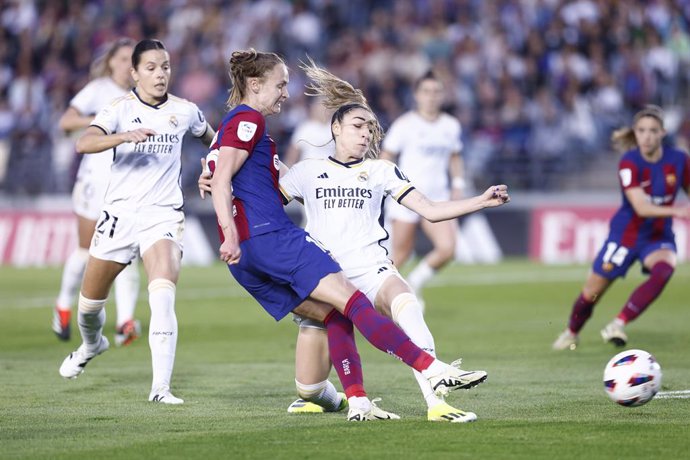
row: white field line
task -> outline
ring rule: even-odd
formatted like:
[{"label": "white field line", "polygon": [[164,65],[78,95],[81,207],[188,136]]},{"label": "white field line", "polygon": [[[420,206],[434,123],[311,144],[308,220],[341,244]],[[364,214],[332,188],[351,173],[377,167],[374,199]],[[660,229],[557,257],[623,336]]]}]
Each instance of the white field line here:
[{"label": "white field line", "polygon": [[[442,272],[429,282],[428,287],[471,286],[518,284],[536,284],[584,281],[587,274],[588,268],[584,267],[574,268],[554,269],[549,271],[539,270],[524,270],[506,271],[498,267],[495,271],[491,270],[491,266],[476,266],[483,272],[477,273],[464,273],[460,275],[453,271]],[[201,300],[248,297],[246,291],[237,285],[232,280],[228,280],[229,285],[224,288],[183,288],[177,290],[177,298],[184,300]],[[50,297],[40,296],[11,297],[0,298],[0,311],[17,308],[37,308],[50,307],[54,304],[57,291],[56,287],[55,295]],[[673,278],[689,278],[680,274],[676,274]],[[143,298],[147,295],[146,291],[142,291],[139,298]],[[630,275],[635,276],[631,271]]]},{"label": "white field line", "polygon": [[[573,281],[584,279],[587,269],[567,269],[546,273],[539,271],[523,271],[496,273],[479,273],[465,274],[461,276],[442,273],[429,283],[428,287],[436,287],[502,284],[522,284]],[[226,288],[185,288],[177,290],[177,298],[184,300],[203,300],[242,297],[249,296],[241,287],[231,285]],[[53,306],[56,297],[34,296],[27,296],[19,298],[5,298],[0,301],[0,310],[16,308],[40,308]],[[146,291],[141,291],[140,297],[147,295]],[[57,296],[57,289],[54,295]]]},{"label": "white field line", "polygon": [[[249,297],[247,292],[238,288],[187,288],[177,291],[176,299],[185,300],[199,300],[222,299],[227,299]],[[22,298],[2,299],[0,306],[0,310],[32,308],[40,308],[53,307],[55,302],[55,296],[51,297],[27,297]],[[148,294],[145,290],[139,293],[139,299],[145,299]],[[114,294],[109,297],[114,298]]]},{"label": "white field line", "polygon": [[657,393],[655,397],[657,399],[690,399],[690,390],[680,390],[678,391],[666,391]]},{"label": "white field line", "polygon": [[563,282],[584,280],[587,274],[587,268],[579,268],[577,269],[571,269],[555,270],[551,272],[521,270],[523,271],[507,272],[498,270],[492,273],[478,273],[458,275],[443,272],[431,280],[427,286],[434,287],[485,285],[514,284],[525,284],[551,282]]}]

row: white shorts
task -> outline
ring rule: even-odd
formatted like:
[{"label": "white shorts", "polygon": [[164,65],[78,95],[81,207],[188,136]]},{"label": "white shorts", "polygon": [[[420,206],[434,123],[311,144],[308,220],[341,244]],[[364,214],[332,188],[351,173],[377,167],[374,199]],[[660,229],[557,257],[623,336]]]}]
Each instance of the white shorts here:
[{"label": "white shorts", "polygon": [[[420,215],[400,204],[394,200],[389,200],[385,210],[387,220],[397,220],[409,223],[418,223],[422,219]],[[448,201],[450,198],[450,194],[449,190],[440,190],[429,194],[422,192],[430,201]]]},{"label": "white shorts", "polygon": [[[398,271],[393,264],[388,262],[373,265],[363,273],[360,268],[356,271],[360,274],[350,277],[346,270],[344,273],[357,289],[364,293],[373,304],[380,289],[387,278],[391,276],[396,276],[404,281]],[[293,313],[293,321],[300,327],[307,327],[321,329],[325,329],[323,323],[314,320],[308,319]]]},{"label": "white shorts", "polygon": [[134,211],[128,210],[111,205],[105,205],[98,220],[89,251],[91,255],[97,258],[127,264],[138,255],[142,255],[155,243],[160,240],[167,239],[174,241],[182,252],[183,246],[184,220],[184,213],[170,208],[147,207]]},{"label": "white shorts", "polygon": [[390,261],[373,265],[363,273],[360,268],[357,270],[358,274],[354,275],[346,271],[344,272],[347,277],[355,286],[359,290],[364,293],[373,304],[381,287],[387,278],[391,276],[396,276],[404,281],[397,269]]},{"label": "white shorts", "polygon": [[103,181],[96,177],[88,175],[81,176],[83,177],[78,177],[74,186],[72,194],[72,199],[74,212],[79,216],[87,219],[96,221],[99,217],[104,204],[105,195],[108,184],[107,180]]}]

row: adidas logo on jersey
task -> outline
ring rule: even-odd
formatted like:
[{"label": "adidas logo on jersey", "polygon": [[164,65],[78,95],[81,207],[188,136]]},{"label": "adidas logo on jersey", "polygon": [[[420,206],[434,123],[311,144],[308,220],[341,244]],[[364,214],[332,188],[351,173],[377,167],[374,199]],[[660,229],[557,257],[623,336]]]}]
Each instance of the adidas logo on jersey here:
[{"label": "adidas logo on jersey", "polygon": [[380,267],[377,271],[377,274],[379,274],[383,272],[388,270],[389,269],[385,266]]},{"label": "adidas logo on jersey", "polygon": [[139,117],[137,117],[131,121],[133,122],[131,123],[136,123],[140,124],[142,123]]},{"label": "adidas logo on jersey", "polygon": [[327,173],[325,172],[320,175],[316,177],[322,179],[327,179],[329,177]]}]

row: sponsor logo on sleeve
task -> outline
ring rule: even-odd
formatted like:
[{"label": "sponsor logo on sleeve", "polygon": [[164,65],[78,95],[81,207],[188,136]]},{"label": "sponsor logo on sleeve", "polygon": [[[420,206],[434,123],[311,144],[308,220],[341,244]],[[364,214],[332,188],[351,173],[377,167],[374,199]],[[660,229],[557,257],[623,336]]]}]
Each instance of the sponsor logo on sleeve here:
[{"label": "sponsor logo on sleeve", "polygon": [[238,126],[237,131],[237,135],[240,140],[246,142],[250,141],[253,137],[257,129],[257,125],[254,123],[245,121],[241,121]]},{"label": "sponsor logo on sleeve", "polygon": [[632,172],[630,169],[626,168],[619,171],[619,175],[621,182],[624,187],[628,187],[631,184],[632,180]]}]

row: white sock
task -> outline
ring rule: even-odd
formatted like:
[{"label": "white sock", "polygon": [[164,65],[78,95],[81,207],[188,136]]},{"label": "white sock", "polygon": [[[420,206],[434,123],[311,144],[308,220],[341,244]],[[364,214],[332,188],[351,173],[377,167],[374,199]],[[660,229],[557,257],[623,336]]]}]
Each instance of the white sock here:
[{"label": "white sock", "polygon": [[324,408],[325,411],[330,412],[335,411],[339,408],[342,398],[337,392],[337,391],[333,384],[328,380],[314,384],[303,384],[296,380],[295,382],[300,398],[318,405]]},{"label": "white sock", "polygon": [[56,305],[59,310],[70,310],[82,282],[84,271],[89,258],[89,254],[88,249],[78,247],[69,256],[64,266],[62,275],[60,291],[56,301]]},{"label": "white sock", "polygon": [[139,273],[137,259],[135,258],[117,277],[114,284],[115,288],[115,294],[117,317],[116,326],[119,327],[127,321],[133,319],[139,291]]},{"label": "white sock", "polygon": [[178,331],[177,321],[174,308],[176,288],[174,282],[159,278],[150,282],[148,287],[151,316],[149,331],[149,343],[151,351],[153,376],[151,388],[155,391],[162,388],[169,389],[174,363]]},{"label": "white sock", "polygon": [[[391,305],[391,312],[393,321],[409,336],[413,343],[435,357],[435,346],[433,337],[426,324],[423,315],[423,310],[416,297],[410,293],[403,293],[394,298]],[[435,395],[433,390],[427,379],[419,372],[413,371],[429,409],[443,401]]]},{"label": "white sock", "polygon": [[86,350],[91,353],[95,353],[101,342],[103,327],[105,323],[106,315],[104,307],[107,299],[99,300],[93,300],[85,298],[80,292],[78,306],[78,325]]},{"label": "white sock", "polygon": [[423,287],[434,275],[436,271],[425,261],[427,260],[421,260],[418,264],[407,277],[408,282],[414,291],[414,292],[419,293]]}]

